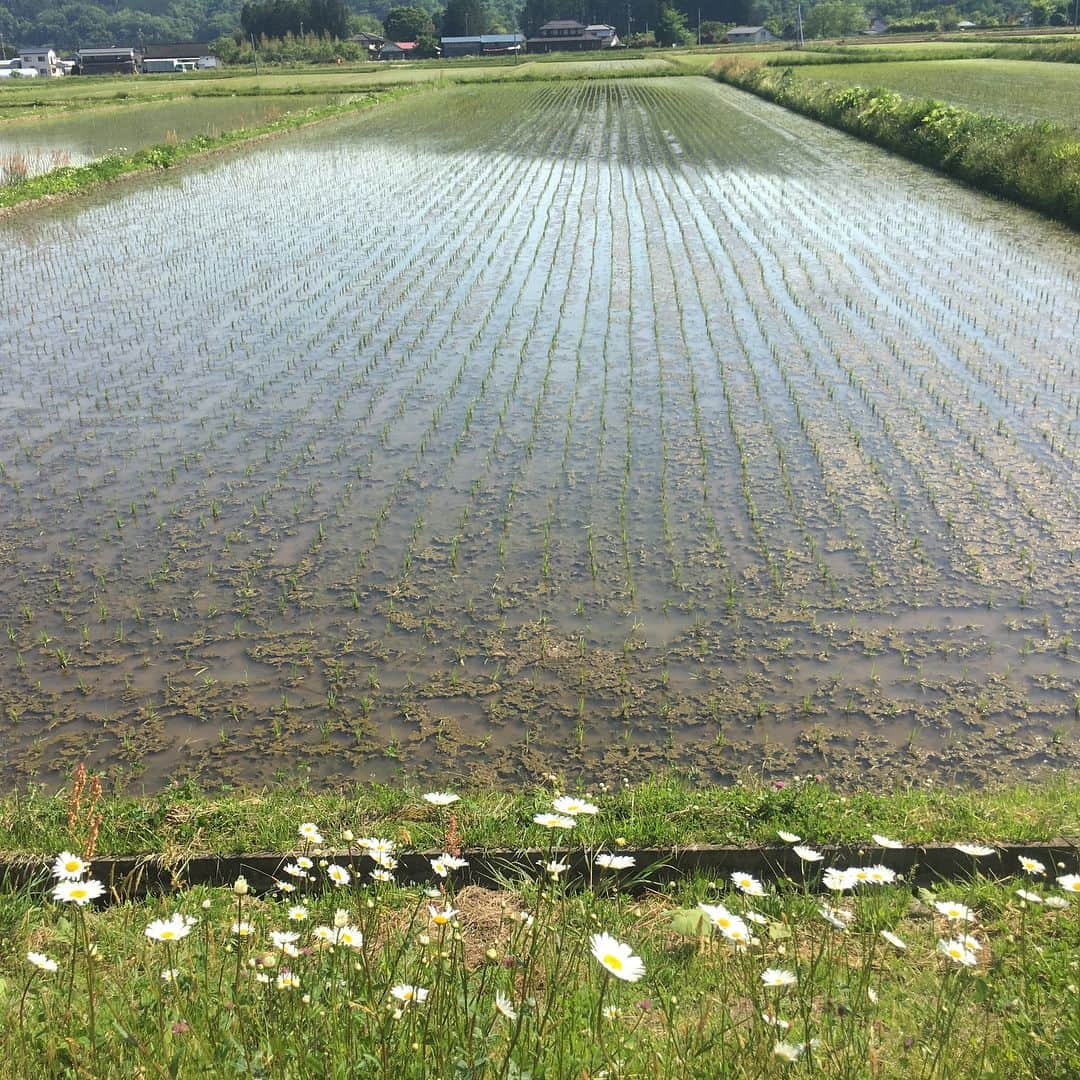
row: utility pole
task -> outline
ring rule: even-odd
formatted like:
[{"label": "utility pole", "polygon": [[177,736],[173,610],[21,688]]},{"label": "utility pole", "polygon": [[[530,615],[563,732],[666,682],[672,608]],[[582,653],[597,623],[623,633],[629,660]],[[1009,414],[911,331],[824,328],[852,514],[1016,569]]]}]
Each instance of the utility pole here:
[{"label": "utility pole", "polygon": [[627,1],[626,8],[626,27],[627,45],[629,45],[629,40],[631,36],[631,26],[632,22],[631,7],[631,2]]},{"label": "utility pole", "polygon": [[253,52],[255,68],[255,74],[259,75],[257,49],[253,32],[250,36]]},{"label": "utility pole", "polygon": [[800,48],[804,47],[804,41],[802,20],[801,7],[801,0],[797,4],[797,29],[798,41]]},{"label": "utility pole", "polygon": [[700,48],[701,42],[701,10],[698,6],[697,13],[697,44]]}]

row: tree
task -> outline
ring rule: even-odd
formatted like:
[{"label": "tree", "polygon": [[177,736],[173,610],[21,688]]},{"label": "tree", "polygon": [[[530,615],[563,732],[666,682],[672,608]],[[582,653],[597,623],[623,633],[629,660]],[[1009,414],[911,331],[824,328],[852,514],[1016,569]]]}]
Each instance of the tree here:
[{"label": "tree", "polygon": [[439,57],[440,51],[439,43],[433,32],[419,34],[416,40],[416,47],[413,52],[413,56],[419,59],[427,59]]},{"label": "tree", "polygon": [[383,20],[384,34],[390,41],[418,41],[423,35],[434,37],[434,26],[430,15],[419,7],[391,7]]},{"label": "tree", "polygon": [[443,14],[441,30],[443,35],[448,37],[477,35],[488,32],[489,14],[484,0],[448,0],[446,8]]},{"label": "tree", "polygon": [[846,0],[823,0],[808,11],[803,20],[804,33],[806,37],[818,38],[827,37],[840,37],[855,33],[866,27],[867,21],[864,8],[860,4]]},{"label": "tree", "polygon": [[662,46],[685,45],[692,43],[692,36],[687,26],[687,18],[682,12],[666,4],[662,4],[658,9],[655,27],[655,36],[657,44]]}]

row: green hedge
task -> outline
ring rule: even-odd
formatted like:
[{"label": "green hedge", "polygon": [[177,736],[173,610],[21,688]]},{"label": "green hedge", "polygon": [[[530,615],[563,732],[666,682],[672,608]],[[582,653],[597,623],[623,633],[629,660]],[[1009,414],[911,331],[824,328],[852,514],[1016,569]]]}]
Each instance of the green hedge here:
[{"label": "green hedge", "polygon": [[798,80],[791,71],[722,61],[712,70],[713,77],[965,181],[983,191],[1002,196],[1080,228],[1080,141],[1074,131],[1048,123],[1021,123],[978,113],[933,100],[908,98],[884,88],[840,87],[821,82]]}]

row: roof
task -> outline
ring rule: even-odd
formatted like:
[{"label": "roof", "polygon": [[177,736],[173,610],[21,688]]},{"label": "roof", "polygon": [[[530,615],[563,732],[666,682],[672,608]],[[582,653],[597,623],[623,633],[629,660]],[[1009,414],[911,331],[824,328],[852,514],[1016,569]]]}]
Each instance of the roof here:
[{"label": "roof", "polygon": [[145,45],[141,51],[144,59],[174,59],[207,56],[211,51],[209,43],[188,42]]},{"label": "roof", "polygon": [[552,20],[547,22],[540,27],[540,31],[555,29],[578,29],[582,30],[586,27],[576,20]]},{"label": "roof", "polygon": [[496,34],[444,37],[440,39],[442,44],[469,44],[473,43],[486,44],[512,44],[521,42],[525,40],[524,35],[517,33],[510,34]]},{"label": "roof", "polygon": [[767,32],[767,28],[763,26],[735,26],[727,31],[727,35],[738,34],[750,34],[765,31]]},{"label": "roof", "polygon": [[83,48],[76,51],[80,57],[85,56],[119,57],[128,58],[134,55],[135,49],[128,47],[115,47]]}]

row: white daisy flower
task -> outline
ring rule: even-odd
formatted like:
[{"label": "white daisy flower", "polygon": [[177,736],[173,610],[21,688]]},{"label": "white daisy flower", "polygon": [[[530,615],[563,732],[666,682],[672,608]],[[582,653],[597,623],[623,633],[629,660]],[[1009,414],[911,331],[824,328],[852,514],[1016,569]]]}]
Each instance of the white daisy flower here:
[{"label": "white daisy flower", "polygon": [[459,800],[460,796],[452,793],[435,791],[424,794],[423,799],[432,805],[440,807],[448,806]]}]

